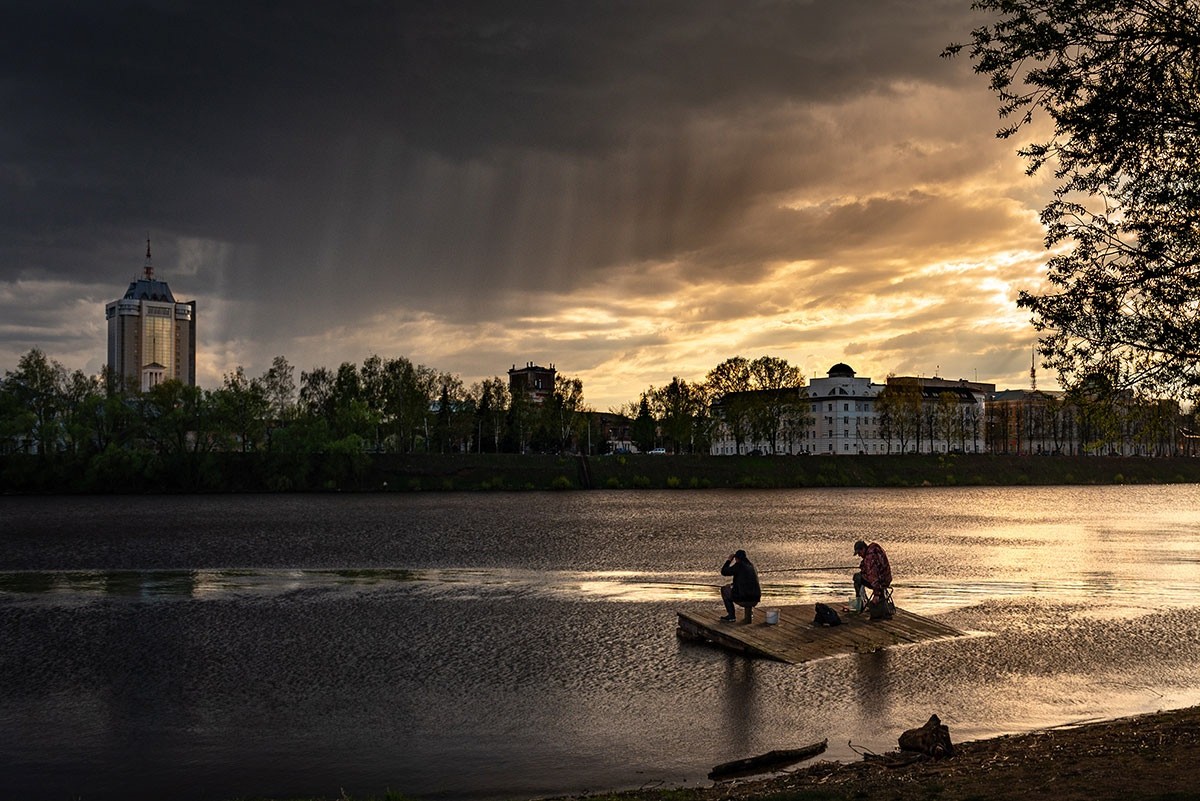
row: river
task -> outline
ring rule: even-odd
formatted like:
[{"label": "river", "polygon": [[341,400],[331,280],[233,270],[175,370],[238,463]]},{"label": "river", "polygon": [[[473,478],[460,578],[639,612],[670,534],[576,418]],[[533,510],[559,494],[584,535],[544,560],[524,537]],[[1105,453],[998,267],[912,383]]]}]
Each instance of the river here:
[{"label": "river", "polygon": [[[1200,486],[1166,486],[334,495],[0,498],[0,765],[7,795],[26,801],[184,799],[404,794],[415,799],[513,799],[648,786],[705,784],[715,763],[828,738],[830,759],[893,749],[899,733],[938,713],[956,741],[1200,703]],[[857,538],[883,543],[894,567],[897,605],[968,631],[971,636],[792,666],[743,658],[675,638],[676,610],[721,614],[717,569],[730,551],[744,547],[760,569],[768,605],[846,599]]]}]

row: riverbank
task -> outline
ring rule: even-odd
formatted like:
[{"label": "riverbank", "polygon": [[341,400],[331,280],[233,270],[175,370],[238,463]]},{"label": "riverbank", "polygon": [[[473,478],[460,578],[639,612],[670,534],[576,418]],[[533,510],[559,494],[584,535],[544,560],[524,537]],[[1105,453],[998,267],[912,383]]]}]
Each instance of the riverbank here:
[{"label": "riverbank", "polygon": [[765,489],[823,487],[1022,486],[1200,483],[1200,458],[1173,458],[960,454],[804,456],[699,456],[632,454],[583,457],[575,454],[449,454],[327,453],[200,453],[156,456],[156,461],[143,464],[133,458],[96,463],[64,453],[48,457],[13,454],[0,456],[0,494],[299,492],[391,492],[693,489]]},{"label": "riverbank", "polygon": [[1006,456],[984,454],[807,456],[684,456],[639,454],[591,457],[475,455],[381,459],[377,468],[393,476],[389,486],[404,489],[676,489],[773,489],[821,487],[1024,486],[1200,483],[1200,459],[1158,459],[1134,457]]},{"label": "riverbank", "polygon": [[870,759],[852,763],[814,762],[770,779],[718,783],[708,787],[684,789],[649,789],[569,798],[579,801],[848,801],[865,798],[874,801],[974,801],[1096,801],[1100,799],[1135,801],[1200,799],[1200,706],[1184,709],[956,744],[954,757],[890,768],[885,761]]},{"label": "riverbank", "polygon": [[[815,761],[768,779],[743,779],[694,788],[650,788],[619,792],[558,797],[541,801],[865,801],[1136,801],[1190,801],[1200,796],[1200,706],[955,744],[954,757],[889,767],[887,761],[871,758],[852,763]],[[337,799],[307,799],[303,801],[376,801],[374,797],[358,798],[344,795]],[[389,792],[381,801],[409,801],[407,796]]]}]

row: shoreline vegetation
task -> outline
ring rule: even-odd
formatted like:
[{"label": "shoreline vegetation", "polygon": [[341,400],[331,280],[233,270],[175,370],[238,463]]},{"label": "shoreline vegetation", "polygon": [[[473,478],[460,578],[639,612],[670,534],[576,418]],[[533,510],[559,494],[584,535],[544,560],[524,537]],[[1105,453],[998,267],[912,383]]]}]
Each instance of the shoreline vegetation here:
[{"label": "shoreline vegetation", "polygon": [[[912,761],[870,755],[857,762],[815,761],[770,777],[717,782],[703,787],[658,787],[557,797],[542,801],[867,801],[1128,801],[1188,801],[1200,798],[1200,706],[1046,729],[954,744],[953,757]],[[315,797],[296,801],[417,801],[399,792],[389,792],[383,796]]]},{"label": "shoreline vegetation", "polygon": [[569,454],[516,455],[512,454],[377,454],[357,452],[323,453],[192,453],[148,458],[136,453],[102,463],[72,459],[70,455],[0,455],[0,494],[251,492],[389,492],[691,489],[776,489],[818,487],[910,487],[1163,484],[1200,483],[1200,458],[1174,458],[965,454],[804,456],[708,456],[635,454],[592,456]]}]

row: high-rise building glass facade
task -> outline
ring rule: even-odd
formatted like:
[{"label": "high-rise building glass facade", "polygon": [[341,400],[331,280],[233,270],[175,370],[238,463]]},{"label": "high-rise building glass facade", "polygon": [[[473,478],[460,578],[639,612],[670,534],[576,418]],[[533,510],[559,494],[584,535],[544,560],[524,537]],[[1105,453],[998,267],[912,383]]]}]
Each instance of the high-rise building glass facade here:
[{"label": "high-rise building glass facade", "polygon": [[125,389],[146,391],[165,380],[174,379],[188,385],[195,385],[196,366],[195,351],[196,301],[177,302],[166,282],[154,278],[148,241],[143,276],[131,282],[123,298],[105,304],[108,329],[108,365]]}]

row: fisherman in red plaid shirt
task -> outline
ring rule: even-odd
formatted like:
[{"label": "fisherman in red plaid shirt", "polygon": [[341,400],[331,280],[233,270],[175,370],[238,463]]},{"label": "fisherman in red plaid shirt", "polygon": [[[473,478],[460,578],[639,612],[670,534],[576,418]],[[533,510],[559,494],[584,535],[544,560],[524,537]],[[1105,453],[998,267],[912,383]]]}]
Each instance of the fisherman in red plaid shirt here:
[{"label": "fisherman in red plaid shirt", "polygon": [[[892,583],[892,575],[888,559],[882,547],[877,543],[868,544],[864,541],[860,540],[855,543],[854,552],[861,559],[859,572],[855,573],[853,577],[856,596],[863,600],[863,609],[867,607],[870,601],[877,600]],[[865,598],[864,587],[871,590],[871,598]]]}]

